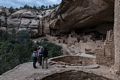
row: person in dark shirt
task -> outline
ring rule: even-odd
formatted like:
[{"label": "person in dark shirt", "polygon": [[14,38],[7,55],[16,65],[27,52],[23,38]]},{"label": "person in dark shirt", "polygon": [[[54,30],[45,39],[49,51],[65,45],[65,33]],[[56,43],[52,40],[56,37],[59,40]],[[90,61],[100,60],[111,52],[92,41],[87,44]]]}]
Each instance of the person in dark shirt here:
[{"label": "person in dark shirt", "polygon": [[48,66],[48,51],[46,47],[45,47],[43,52],[42,63],[42,68],[46,68],[47,70]]}]

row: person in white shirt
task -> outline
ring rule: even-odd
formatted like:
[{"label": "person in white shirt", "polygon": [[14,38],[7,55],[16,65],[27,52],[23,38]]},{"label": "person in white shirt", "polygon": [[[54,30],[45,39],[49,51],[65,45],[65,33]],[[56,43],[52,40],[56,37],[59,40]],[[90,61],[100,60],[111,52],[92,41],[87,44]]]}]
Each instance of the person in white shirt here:
[{"label": "person in white shirt", "polygon": [[36,68],[34,69],[38,68],[36,66],[38,54],[37,53],[37,48],[35,48],[32,54],[33,62],[33,68]]}]

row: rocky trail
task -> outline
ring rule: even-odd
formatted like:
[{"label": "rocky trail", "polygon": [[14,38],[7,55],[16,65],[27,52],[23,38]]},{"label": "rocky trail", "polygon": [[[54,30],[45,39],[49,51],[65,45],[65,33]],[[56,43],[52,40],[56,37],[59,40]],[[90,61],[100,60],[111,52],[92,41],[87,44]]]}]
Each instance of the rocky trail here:
[{"label": "rocky trail", "polygon": [[108,67],[100,66],[100,68],[92,69],[86,67],[76,66],[67,66],[63,65],[65,66],[61,65],[49,65],[49,68],[47,69],[42,69],[41,66],[36,65],[38,66],[38,69],[34,69],[32,66],[32,62],[27,62],[29,63],[26,63],[19,65],[13,69],[5,73],[0,76],[0,80],[41,80],[41,78],[42,78],[49,75],[56,73],[58,73],[71,70],[75,70],[80,71],[78,70],[90,73],[92,73],[103,76],[109,78],[114,79],[112,80],[116,80],[114,75],[110,73],[110,69]]}]

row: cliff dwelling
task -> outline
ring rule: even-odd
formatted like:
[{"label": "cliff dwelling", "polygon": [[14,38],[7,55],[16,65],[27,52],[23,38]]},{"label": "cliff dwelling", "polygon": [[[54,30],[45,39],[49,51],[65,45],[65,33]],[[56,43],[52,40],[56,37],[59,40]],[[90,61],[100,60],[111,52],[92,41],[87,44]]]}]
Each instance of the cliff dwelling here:
[{"label": "cliff dwelling", "polygon": [[[88,56],[91,55],[96,57],[96,62],[101,65],[112,66],[114,63],[114,54],[115,56],[114,49],[114,33],[113,29],[114,23],[114,1],[98,1],[100,0],[94,1],[87,0],[83,1],[72,1],[64,0],[66,1],[62,1],[57,11],[60,13],[52,12],[48,21],[45,22],[50,24],[49,25],[50,34],[54,37],[49,39],[50,40],[53,42],[60,44],[66,48],[68,49],[68,51],[64,51],[64,54],[69,55],[80,55],[83,53],[87,54]],[[74,6],[71,5],[76,5]]]}]

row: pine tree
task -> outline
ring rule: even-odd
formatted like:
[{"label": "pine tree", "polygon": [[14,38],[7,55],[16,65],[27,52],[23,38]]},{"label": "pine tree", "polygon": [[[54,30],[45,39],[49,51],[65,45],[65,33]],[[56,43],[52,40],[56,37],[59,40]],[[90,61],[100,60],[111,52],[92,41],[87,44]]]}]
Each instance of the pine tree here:
[{"label": "pine tree", "polygon": [[13,13],[14,12],[14,8],[12,7],[10,7],[9,10],[10,13]]},{"label": "pine tree", "polygon": [[37,10],[37,7],[35,6],[32,7],[34,8],[32,9]]},{"label": "pine tree", "polygon": [[48,6],[44,7],[47,9],[48,9]]},{"label": "pine tree", "polygon": [[45,8],[45,6],[43,5],[41,5],[41,10],[44,10]]},{"label": "pine tree", "polygon": [[51,7],[53,6],[49,5],[49,9],[53,8]]}]

